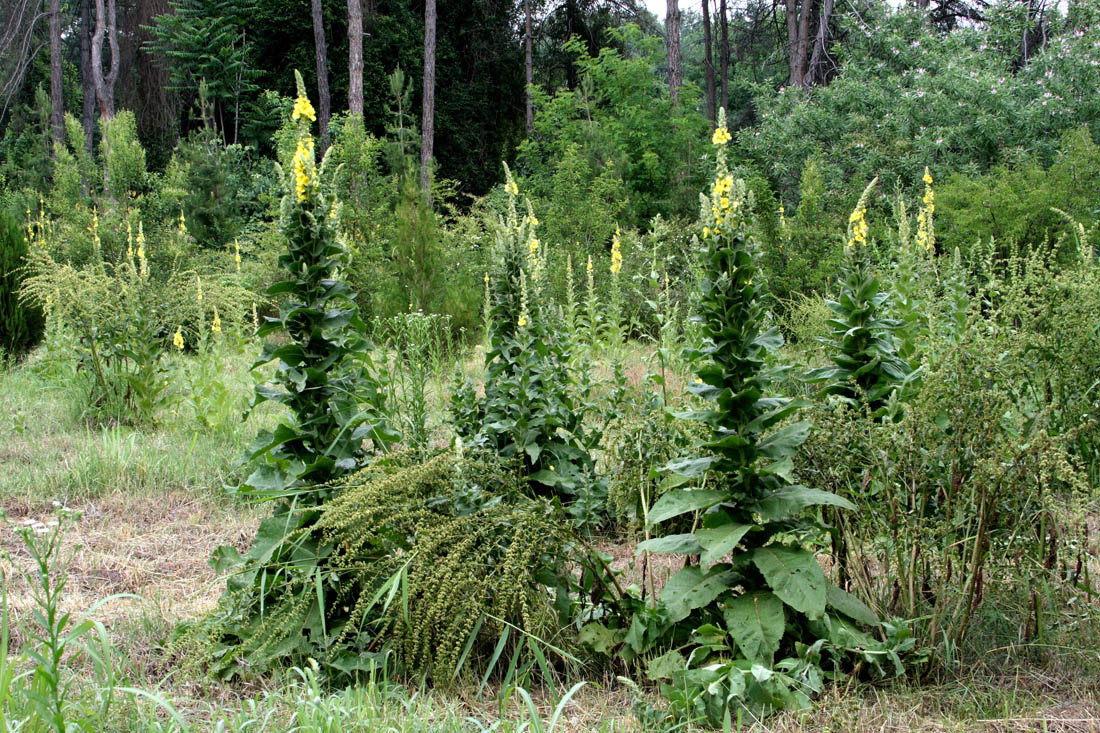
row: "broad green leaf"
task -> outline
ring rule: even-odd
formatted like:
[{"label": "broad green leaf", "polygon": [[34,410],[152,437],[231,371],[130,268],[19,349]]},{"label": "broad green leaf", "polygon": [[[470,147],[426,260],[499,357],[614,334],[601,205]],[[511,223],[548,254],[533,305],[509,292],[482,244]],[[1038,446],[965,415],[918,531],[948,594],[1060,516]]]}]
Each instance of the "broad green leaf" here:
[{"label": "broad green leaf", "polygon": [[682,655],[676,650],[672,650],[649,661],[646,674],[648,679],[652,681],[657,681],[661,679],[671,679],[675,673],[683,671],[687,665],[686,661]]},{"label": "broad green leaf", "polygon": [[660,599],[668,615],[669,622],[675,623],[685,618],[694,610],[709,604],[728,588],[735,576],[730,572],[705,573],[699,566],[689,566],[681,570],[670,579],[660,594]]},{"label": "broad green leaf", "polygon": [[821,618],[825,611],[827,583],[823,572],[812,553],[803,549],[772,545],[757,549],[753,555],[753,562],[763,575],[774,593],[787,605],[813,619]]},{"label": "broad green leaf", "polygon": [[648,513],[647,519],[650,524],[655,524],[691,511],[709,508],[726,498],[726,492],[715,490],[682,490],[667,493],[660,497]]},{"label": "broad green leaf", "polygon": [[782,638],[785,626],[785,615],[782,601],[772,593],[765,591],[754,591],[737,597],[726,604],[723,615],[728,631],[736,642],[743,655],[752,661],[770,665]]},{"label": "broad green leaf", "polygon": [[809,435],[810,427],[808,422],[802,421],[785,426],[769,435],[758,443],[757,450],[760,455],[770,458],[779,459],[792,454],[803,444]]},{"label": "broad green leaf", "polygon": [[661,554],[698,554],[701,550],[700,541],[694,534],[686,533],[650,539],[639,544],[634,555],[637,555],[644,551]]},{"label": "broad green leaf", "polygon": [[701,557],[701,562],[705,565],[711,565],[719,561],[728,554],[754,525],[728,523],[717,527],[700,529],[695,533],[699,544],[704,550]]},{"label": "broad green leaf", "polygon": [[829,583],[826,590],[827,605],[858,623],[868,626],[879,626],[880,620],[872,609],[855,596]]},{"label": "broad green leaf", "polygon": [[580,643],[598,653],[610,657],[615,648],[624,640],[625,634],[624,630],[612,630],[599,623],[593,622],[585,625],[577,636]]},{"label": "broad green leaf", "polygon": [[775,521],[787,518],[808,506],[819,505],[830,505],[852,510],[857,508],[852,502],[833,493],[796,484],[784,487],[773,492],[751,508],[769,521]]}]

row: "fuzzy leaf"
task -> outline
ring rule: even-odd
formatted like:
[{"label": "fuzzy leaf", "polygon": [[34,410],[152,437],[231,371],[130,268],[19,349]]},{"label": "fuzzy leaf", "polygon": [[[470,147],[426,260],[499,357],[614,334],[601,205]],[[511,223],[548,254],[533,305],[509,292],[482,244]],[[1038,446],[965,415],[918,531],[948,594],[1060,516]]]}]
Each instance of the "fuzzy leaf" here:
[{"label": "fuzzy leaf", "polygon": [[723,614],[727,629],[736,642],[743,655],[751,661],[771,665],[774,653],[778,650],[785,626],[785,617],[783,604],[778,597],[768,591],[757,591],[739,596],[726,604]]},{"label": "fuzzy leaf", "polygon": [[826,602],[826,579],[813,554],[803,549],[774,546],[757,548],[753,555],[753,562],[763,575],[774,593],[787,605],[813,619],[821,618],[824,613]]},{"label": "fuzzy leaf", "polygon": [[726,590],[735,576],[730,572],[705,573],[699,566],[689,566],[676,573],[666,584],[660,595],[660,600],[666,610],[669,622],[675,623],[685,618],[694,610],[710,603]]},{"label": "fuzzy leaf", "polygon": [[798,484],[783,487],[770,494],[751,508],[770,521],[777,521],[788,517],[809,506],[820,505],[829,505],[851,510],[858,508],[851,502],[837,495],[823,490],[810,488]]},{"label": "fuzzy leaf", "polygon": [[701,557],[701,562],[706,565],[714,564],[719,561],[732,550],[748,531],[752,529],[754,525],[729,523],[716,527],[700,529],[695,533],[699,543],[704,550]]},{"label": "fuzzy leaf", "polygon": [[664,494],[658,500],[650,510],[647,517],[650,524],[655,524],[688,512],[711,507],[726,498],[726,492],[715,490],[683,490]]},{"label": "fuzzy leaf", "polygon": [[829,583],[826,590],[826,597],[828,606],[861,624],[868,626],[879,626],[880,620],[872,609],[855,596]]},{"label": "fuzzy leaf", "polygon": [[644,551],[661,554],[698,554],[701,550],[700,541],[694,534],[686,533],[650,539],[639,544],[636,549],[635,556]]}]

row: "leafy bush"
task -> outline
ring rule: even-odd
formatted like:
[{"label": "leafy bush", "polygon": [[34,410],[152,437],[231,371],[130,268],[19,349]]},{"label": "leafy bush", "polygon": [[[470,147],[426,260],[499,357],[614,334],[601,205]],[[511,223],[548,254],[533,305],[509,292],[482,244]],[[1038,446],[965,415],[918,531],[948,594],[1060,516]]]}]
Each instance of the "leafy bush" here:
[{"label": "leafy bush", "polygon": [[27,243],[25,232],[10,215],[0,211],[0,357],[19,357],[35,346],[41,339],[44,327],[43,315],[39,306],[20,300],[20,292],[26,272]]},{"label": "leafy bush", "polygon": [[[79,394],[84,415],[95,420],[119,420],[143,423],[155,422],[159,409],[168,403],[171,370],[163,357],[172,346],[179,350],[205,339],[211,330],[221,330],[221,323],[241,324],[253,296],[240,287],[233,276],[208,275],[205,279],[194,271],[151,272],[145,254],[145,245],[140,226],[132,250],[118,264],[109,264],[100,257],[81,267],[56,262],[42,242],[37,242],[29,257],[29,276],[24,282],[21,297],[43,309],[51,324],[72,338],[71,346],[58,343],[67,359],[75,356],[75,376],[71,385]],[[99,239],[93,226],[93,248]]]}]

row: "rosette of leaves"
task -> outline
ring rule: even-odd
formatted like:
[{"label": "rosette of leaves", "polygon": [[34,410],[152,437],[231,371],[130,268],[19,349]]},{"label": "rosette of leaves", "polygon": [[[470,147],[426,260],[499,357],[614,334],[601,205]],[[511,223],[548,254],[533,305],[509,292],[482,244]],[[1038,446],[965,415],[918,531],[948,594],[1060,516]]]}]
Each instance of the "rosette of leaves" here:
[{"label": "rosette of leaves", "polygon": [[[821,395],[834,395],[844,402],[856,407],[866,407],[877,420],[888,413],[890,397],[913,376],[914,368],[898,354],[899,344],[894,332],[903,327],[903,321],[887,317],[886,308],[891,293],[884,289],[867,260],[867,243],[850,231],[847,250],[849,260],[842,278],[838,299],[825,301],[835,317],[828,320],[832,335],[822,341],[830,348],[833,364],[811,370],[804,377],[811,383],[824,383]],[[850,227],[859,227],[877,179],[866,188],[857,205]]]},{"label": "rosette of leaves", "polygon": [[724,141],[715,133],[718,154],[717,175],[710,195],[702,197],[704,275],[697,313],[705,339],[693,355],[699,376],[691,390],[711,407],[683,415],[704,424],[711,435],[699,445],[700,454],[668,463],[670,490],[647,513],[652,526],[686,515],[696,516],[691,531],[655,537],[639,545],[639,551],[688,555],[690,561],[665,584],[655,606],[637,609],[627,629],[588,632],[587,637],[621,642],[623,656],[644,655],[656,648],[673,650],[648,662],[648,677],[666,682],[661,688],[675,712],[720,725],[733,708],[743,707],[758,715],[782,707],[804,707],[823,683],[823,655],[843,649],[869,650],[877,644],[857,627],[877,624],[876,616],[861,602],[828,582],[814,551],[824,534],[821,524],[802,510],[814,505],[855,506],[834,494],[796,484],[792,476],[792,458],[810,430],[807,423],[790,420],[803,403],[768,394],[773,375],[765,363],[767,351],[782,343],[776,328],[765,329],[764,294],[748,232],[751,202],[743,182],[733,180],[726,167]]},{"label": "rosette of leaves", "polygon": [[530,211],[522,219],[517,212],[518,190],[507,167],[508,212],[496,230],[496,265],[489,279],[489,346],[486,356],[485,397],[479,400],[468,384],[460,388],[452,405],[457,432],[507,458],[517,458],[536,494],[559,497],[581,523],[593,524],[606,506],[607,482],[596,474],[592,452],[600,442],[601,432],[585,424],[586,417],[596,408],[586,383],[581,384],[570,368],[570,337],[552,310],[541,301],[539,277],[544,277],[541,250],[535,232],[536,221]]},{"label": "rosette of leaves", "polygon": [[384,393],[370,356],[370,348],[352,291],[337,275],[346,264],[346,249],[338,237],[337,204],[323,163],[319,168],[314,164],[309,122],[313,115],[300,75],[296,72],[299,96],[293,113],[298,125],[298,147],[280,209],[280,228],[288,248],[278,259],[288,278],[269,287],[268,296],[283,299],[277,316],[267,318],[257,331],[260,338],[281,331],[289,336],[289,343],[267,343],[253,368],[276,361],[274,384],[258,384],[251,409],[269,400],[288,407],[293,419],[282,421],[274,431],[261,431],[247,458],[259,464],[239,491],[257,499],[291,498],[300,506],[321,504],[331,493],[325,482],[363,467],[368,459],[367,442],[377,451],[385,451],[396,439],[387,425]]}]

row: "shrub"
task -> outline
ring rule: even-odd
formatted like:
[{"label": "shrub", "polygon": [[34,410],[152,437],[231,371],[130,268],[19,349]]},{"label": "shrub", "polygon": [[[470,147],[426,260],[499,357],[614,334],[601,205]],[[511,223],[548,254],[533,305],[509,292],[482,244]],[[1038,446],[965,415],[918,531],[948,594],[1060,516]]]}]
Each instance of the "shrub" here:
[{"label": "shrub", "polygon": [[43,313],[38,305],[21,300],[20,291],[26,274],[27,242],[25,232],[10,215],[0,211],[0,357],[8,356],[18,358],[36,345],[41,339],[44,328]]}]

